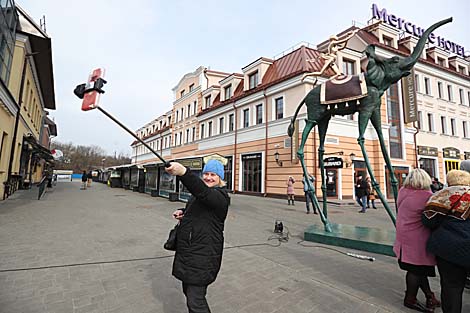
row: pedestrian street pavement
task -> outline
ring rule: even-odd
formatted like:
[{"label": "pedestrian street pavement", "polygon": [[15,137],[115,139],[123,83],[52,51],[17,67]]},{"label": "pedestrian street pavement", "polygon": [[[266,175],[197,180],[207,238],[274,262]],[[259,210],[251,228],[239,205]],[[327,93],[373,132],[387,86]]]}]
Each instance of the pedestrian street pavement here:
[{"label": "pedestrian street pavement", "polygon": [[[87,190],[80,190],[80,182],[60,182],[40,200],[36,200],[37,189],[17,192],[9,199],[0,203],[0,313],[182,313],[187,312],[180,282],[171,275],[172,253],[163,249],[162,245],[174,223],[171,213],[185,204],[95,183]],[[217,279],[208,289],[207,299],[213,313],[245,313],[414,312],[402,306],[404,294],[404,272],[399,269],[396,260],[391,257],[301,241],[302,232],[313,223],[320,223],[319,215],[305,214],[305,203],[298,201],[289,206],[287,200],[234,194],[226,222],[224,256],[221,270]],[[368,210],[366,214],[357,214],[358,208],[352,205],[329,205],[328,216],[332,222],[389,229],[393,229],[393,225],[383,208]],[[282,220],[289,232],[289,241],[281,242],[273,232],[275,219]],[[345,251],[375,257],[374,262],[348,257]],[[465,290],[463,312],[470,312],[470,291]],[[439,282],[438,277],[430,279],[432,289],[439,294]]]}]

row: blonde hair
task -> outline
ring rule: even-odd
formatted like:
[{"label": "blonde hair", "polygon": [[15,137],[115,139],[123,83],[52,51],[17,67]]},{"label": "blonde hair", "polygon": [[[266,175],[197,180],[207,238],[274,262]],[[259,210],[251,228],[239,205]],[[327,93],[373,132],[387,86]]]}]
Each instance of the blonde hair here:
[{"label": "blonde hair", "polygon": [[467,172],[462,170],[453,170],[449,171],[446,178],[448,186],[470,186],[470,173]]},{"label": "blonde hair", "polygon": [[226,182],[224,180],[220,179],[220,178],[219,176],[220,181],[219,182],[218,187],[225,187],[226,186]]},{"label": "blonde hair", "polygon": [[432,183],[432,182],[431,178],[427,172],[422,169],[416,168],[409,173],[404,182],[403,186],[409,188],[423,190],[429,190]]}]

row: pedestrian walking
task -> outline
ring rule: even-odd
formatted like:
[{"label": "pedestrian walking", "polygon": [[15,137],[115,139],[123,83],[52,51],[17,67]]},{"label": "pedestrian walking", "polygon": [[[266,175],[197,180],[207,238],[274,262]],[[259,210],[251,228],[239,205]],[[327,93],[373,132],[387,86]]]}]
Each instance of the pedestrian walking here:
[{"label": "pedestrian walking", "polygon": [[92,171],[89,171],[87,175],[87,187],[91,187],[92,179]]},{"label": "pedestrian walking", "polygon": [[312,209],[314,214],[317,214],[317,212],[312,195],[314,192],[313,185],[315,180],[313,176],[309,174],[308,177],[308,181],[310,181],[310,185],[312,186],[312,189],[309,188],[309,185],[306,178],[304,176],[302,180],[305,195],[306,203],[306,213],[310,215],[310,202],[312,205]]},{"label": "pedestrian walking", "polygon": [[[399,267],[406,272],[405,280],[406,286],[404,302],[404,306],[416,310],[423,312],[433,312],[435,307],[440,306],[440,302],[436,299],[434,294],[431,290],[428,277],[436,277],[435,270],[436,260],[434,255],[426,251],[426,243],[431,233],[429,229],[424,226],[421,221],[421,217],[428,199],[433,195],[430,190],[431,180],[430,176],[422,169],[413,169],[404,181],[403,187],[399,190],[397,202],[398,210],[396,224],[396,239],[393,248],[393,250],[398,260]],[[420,288],[426,296],[426,304],[423,304],[417,300],[417,295]]]},{"label": "pedestrian walking", "polygon": [[86,171],[83,171],[81,179],[82,183],[81,189],[84,190],[88,189],[87,188],[87,182],[88,176]]},{"label": "pedestrian walking", "polygon": [[367,182],[363,179],[362,175],[359,175],[356,182],[355,187],[355,194],[356,202],[360,205],[361,209],[358,213],[365,213],[366,211],[367,197],[367,189],[368,191]]},{"label": "pedestrian walking", "polygon": [[166,172],[179,177],[180,182],[187,188],[192,195],[184,209],[176,210],[172,215],[179,221],[176,237],[176,248],[172,273],[176,278],[182,281],[183,292],[186,297],[189,313],[211,313],[206,298],[207,289],[210,284],[215,281],[221,265],[224,241],[224,223],[227,215],[230,199],[225,188],[224,175],[224,166],[217,160],[209,160],[204,167],[202,180],[188,169],[179,163],[172,162],[170,167],[166,168]]},{"label": "pedestrian walking", "polygon": [[372,204],[373,209],[377,209],[377,207],[375,205],[375,201],[376,197],[375,195],[375,191],[372,185],[370,177],[367,177],[366,179],[368,191],[367,196],[367,208],[370,208],[370,204]]},{"label": "pedestrian walking", "polygon": [[433,177],[433,178],[431,186],[431,191],[434,193],[438,191],[443,189],[444,185],[440,182],[439,181],[437,177]]},{"label": "pedestrian walking", "polygon": [[287,180],[287,193],[288,205],[290,205],[292,201],[292,205],[294,205],[294,201],[295,193],[294,187],[295,179],[291,176],[289,176]]},{"label": "pedestrian walking", "polygon": [[447,187],[437,192],[429,199],[422,217],[422,222],[433,231],[427,243],[427,250],[436,255],[437,265],[440,276],[442,311],[445,313],[462,313],[462,300],[467,274],[470,270],[470,173],[459,170],[451,170],[447,175]]}]

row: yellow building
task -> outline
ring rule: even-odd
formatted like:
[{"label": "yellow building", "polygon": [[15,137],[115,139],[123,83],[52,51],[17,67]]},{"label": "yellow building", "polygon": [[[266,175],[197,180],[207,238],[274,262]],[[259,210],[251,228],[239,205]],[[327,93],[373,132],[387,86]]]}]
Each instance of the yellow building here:
[{"label": "yellow building", "polygon": [[[53,159],[49,150],[49,138],[43,138],[56,134],[55,124],[50,119],[46,119],[47,109],[55,110],[55,100],[53,80],[51,45],[51,40],[47,35],[22,8],[15,6],[14,1],[9,1],[9,12],[12,12],[10,17],[16,21],[11,27],[13,43],[8,50],[10,54],[8,60],[9,70],[6,81],[2,78],[8,91],[6,94],[10,95],[11,107],[17,110],[11,110],[11,115],[1,113],[6,117],[0,116],[6,122],[1,124],[3,134],[0,164],[0,178],[6,188],[0,191],[7,196],[19,188],[30,186],[40,180],[44,171],[51,163]],[[1,18],[10,18],[4,14]],[[5,102],[2,96],[2,102]]]}]

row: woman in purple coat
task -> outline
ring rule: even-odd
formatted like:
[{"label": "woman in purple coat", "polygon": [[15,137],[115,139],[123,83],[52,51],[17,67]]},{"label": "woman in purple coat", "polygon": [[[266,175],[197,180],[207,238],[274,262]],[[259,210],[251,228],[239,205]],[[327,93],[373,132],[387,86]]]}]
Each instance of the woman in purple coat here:
[{"label": "woman in purple coat", "polygon": [[[433,194],[430,190],[431,180],[430,176],[422,169],[413,169],[406,178],[403,186],[399,192],[397,202],[398,212],[396,226],[396,238],[393,250],[398,259],[399,267],[406,272],[406,288],[404,302],[404,306],[423,312],[433,312],[435,307],[439,306],[440,302],[436,298],[430,288],[428,277],[435,277],[435,267],[436,263],[435,256],[426,251],[426,243],[431,233],[432,232],[421,223],[421,216],[423,211],[428,200]],[[417,301],[417,295],[419,288],[423,291],[426,297],[426,305]]]}]

